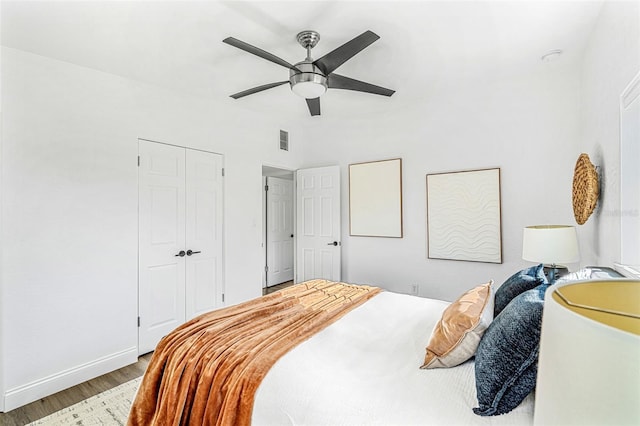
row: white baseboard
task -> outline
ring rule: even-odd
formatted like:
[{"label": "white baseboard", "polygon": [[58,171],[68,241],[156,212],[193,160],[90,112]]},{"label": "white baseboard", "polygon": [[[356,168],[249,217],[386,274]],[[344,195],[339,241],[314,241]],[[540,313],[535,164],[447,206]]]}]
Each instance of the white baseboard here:
[{"label": "white baseboard", "polygon": [[4,412],[9,411],[22,406],[39,399],[105,374],[136,362],[138,358],[137,347],[132,347],[122,351],[105,356],[95,360],[60,372],[11,389],[6,390],[4,397]]}]

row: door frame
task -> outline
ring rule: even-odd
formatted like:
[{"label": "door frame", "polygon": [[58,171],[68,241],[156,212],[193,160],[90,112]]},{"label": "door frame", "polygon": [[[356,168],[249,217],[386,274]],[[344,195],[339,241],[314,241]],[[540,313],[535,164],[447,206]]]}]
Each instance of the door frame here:
[{"label": "door frame", "polygon": [[[261,268],[262,284],[262,289],[266,288],[266,275],[265,266],[267,263],[267,231],[266,210],[267,212],[265,189],[265,178],[271,173],[284,173],[291,174],[293,182],[293,202],[292,204],[293,214],[292,218],[294,230],[293,255],[293,270],[294,274],[293,281],[295,285],[300,282],[298,275],[298,241],[299,237],[297,228],[298,222],[297,175],[298,171],[308,169],[314,169],[320,167],[301,167],[293,169],[274,165],[262,164],[261,186],[262,200],[261,214],[262,220],[262,264]],[[343,187],[342,180],[342,166],[338,164],[332,164],[338,168],[340,178],[339,195],[339,202],[342,203],[342,191]],[[342,226],[340,230],[339,240],[342,241]],[[342,208],[340,208],[340,220],[342,215]],[[342,272],[342,265],[341,268],[340,275]]]},{"label": "door frame", "polygon": [[294,237],[292,257],[293,269],[293,281],[296,282],[296,256],[297,242],[296,227],[297,223],[296,212],[296,183],[295,174],[297,169],[292,169],[274,165],[264,164],[262,166],[261,192],[262,196],[262,208],[261,212],[262,224],[262,241],[261,245],[262,249],[262,265],[261,269],[262,285],[263,289],[267,288],[267,275],[265,267],[267,266],[267,252],[268,248],[267,229],[267,200],[265,188],[267,177],[277,177],[290,176],[293,183],[293,189],[292,216]]},{"label": "door frame", "polygon": [[221,308],[226,305],[225,297],[226,291],[226,265],[225,258],[227,248],[226,243],[225,203],[227,190],[225,176],[225,157],[223,153],[191,147],[184,145],[159,141],[157,140],[139,137],[137,140],[137,148],[136,152],[137,160],[137,193],[138,215],[136,226],[138,244],[137,253],[137,275],[136,279],[137,287],[137,319],[138,323],[136,345],[138,353],[141,356],[139,343],[140,321],[140,246],[139,242],[140,232],[140,168],[140,142],[147,142],[176,147],[188,150],[203,152],[220,156],[222,165],[222,193],[221,198],[222,208],[221,216],[222,226],[221,239],[222,237],[221,286],[220,290],[222,298]]}]

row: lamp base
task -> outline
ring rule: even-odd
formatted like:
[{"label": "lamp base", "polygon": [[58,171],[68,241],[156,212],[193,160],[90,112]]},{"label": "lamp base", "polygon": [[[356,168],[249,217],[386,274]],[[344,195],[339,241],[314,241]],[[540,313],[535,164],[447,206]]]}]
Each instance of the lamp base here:
[{"label": "lamp base", "polygon": [[553,284],[556,280],[569,273],[568,267],[561,265],[549,265],[545,264],[543,270],[550,284]]}]

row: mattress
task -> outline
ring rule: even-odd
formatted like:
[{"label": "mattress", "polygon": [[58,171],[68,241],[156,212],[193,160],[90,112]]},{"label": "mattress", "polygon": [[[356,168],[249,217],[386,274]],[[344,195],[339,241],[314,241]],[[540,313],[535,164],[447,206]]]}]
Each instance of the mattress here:
[{"label": "mattress", "polygon": [[291,350],[276,362],[263,380],[256,393],[252,422],[257,425],[533,425],[534,400],[531,394],[514,410],[507,414],[493,417],[482,417],[473,413],[472,408],[477,406],[473,359],[455,368],[420,370],[431,333],[448,302],[388,292],[383,292],[352,311],[336,322]]}]

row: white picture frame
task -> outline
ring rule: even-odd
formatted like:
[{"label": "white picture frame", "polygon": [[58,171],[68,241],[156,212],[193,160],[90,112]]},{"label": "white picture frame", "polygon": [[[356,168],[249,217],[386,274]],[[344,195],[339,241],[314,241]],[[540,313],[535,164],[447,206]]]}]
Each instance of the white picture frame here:
[{"label": "white picture frame", "polygon": [[350,236],[356,236],[402,238],[403,234],[402,209],[402,162],[400,158],[386,160],[349,164],[349,216]]},{"label": "white picture frame", "polygon": [[502,263],[501,214],[500,181],[500,168],[485,169],[431,174],[426,175],[427,199],[427,232],[428,258],[494,263]]}]

